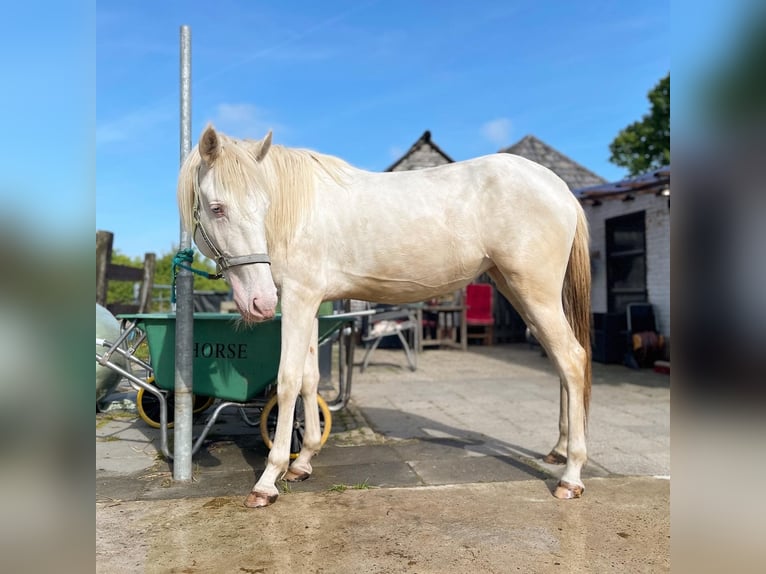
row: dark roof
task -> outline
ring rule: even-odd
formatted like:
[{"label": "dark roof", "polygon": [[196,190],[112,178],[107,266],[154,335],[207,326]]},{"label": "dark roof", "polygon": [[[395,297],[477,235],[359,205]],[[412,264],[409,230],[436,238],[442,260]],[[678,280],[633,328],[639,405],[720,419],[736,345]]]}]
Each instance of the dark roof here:
[{"label": "dark roof", "polygon": [[550,169],[565,181],[571,190],[606,183],[605,179],[599,176],[532,135],[527,135],[521,140],[505,149],[501,149],[499,153],[506,153],[515,154],[540,164]]},{"label": "dark roof", "polygon": [[591,186],[573,190],[574,194],[582,201],[598,204],[604,199],[623,199],[643,194],[652,193],[666,195],[670,195],[670,166],[668,165],[647,173],[620,181]]},{"label": "dark roof", "polygon": [[420,169],[454,162],[454,160],[450,157],[435,144],[431,140],[431,132],[427,129],[423,134],[410,148],[405,154],[386,169],[385,171],[399,171],[413,169]]}]

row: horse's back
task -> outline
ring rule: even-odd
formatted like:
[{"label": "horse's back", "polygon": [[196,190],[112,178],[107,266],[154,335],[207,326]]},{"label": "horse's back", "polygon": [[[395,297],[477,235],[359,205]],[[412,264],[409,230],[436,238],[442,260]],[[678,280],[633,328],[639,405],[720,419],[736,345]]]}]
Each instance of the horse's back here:
[{"label": "horse's back", "polygon": [[315,232],[324,233],[329,232],[355,238],[355,244],[376,244],[382,240],[396,253],[420,255],[438,245],[461,252],[469,259],[477,254],[484,256],[499,244],[519,244],[543,233],[555,233],[560,228],[564,236],[574,234],[579,205],[564,181],[547,168],[520,156],[498,153],[432,168],[401,172],[375,173],[359,171],[349,187],[338,191],[340,195],[325,206],[344,205],[342,210],[323,211]]},{"label": "horse's back", "polygon": [[[305,242],[307,252],[318,254],[307,259],[322,261],[329,292],[334,296],[393,302],[424,299],[436,293],[459,288],[502,259],[509,268],[520,269],[548,256],[544,246],[553,243],[562,246],[558,251],[568,253],[576,222],[575,201],[564,182],[549,170],[518,156],[507,154],[494,154],[435,168],[404,172],[386,173],[359,172],[348,189],[337,188],[339,201],[329,201],[324,205],[343,205],[345,209],[324,211]],[[326,247],[320,256],[316,251],[318,244]]]},{"label": "horse's back", "polygon": [[401,185],[406,190],[397,197],[402,203],[402,209],[417,214],[411,207],[421,202],[429,202],[435,211],[441,209],[444,217],[456,226],[456,231],[460,231],[461,222],[473,222],[477,227],[477,237],[491,236],[490,242],[495,244],[494,231],[501,230],[509,241],[519,234],[526,234],[529,228],[544,228],[550,231],[559,227],[568,232],[574,230],[579,203],[563,180],[550,169],[523,157],[505,153],[496,153],[432,168],[410,172],[399,181],[390,180],[394,186]]},{"label": "horse's back", "polygon": [[400,195],[394,190],[401,190],[410,197],[408,203],[419,200],[418,192],[437,204],[458,201],[467,206],[491,205],[495,202],[517,202],[543,204],[574,204],[573,197],[566,183],[550,169],[521,156],[505,153],[495,153],[440,166],[410,171],[376,174],[376,189],[389,190],[391,198],[398,200]]}]

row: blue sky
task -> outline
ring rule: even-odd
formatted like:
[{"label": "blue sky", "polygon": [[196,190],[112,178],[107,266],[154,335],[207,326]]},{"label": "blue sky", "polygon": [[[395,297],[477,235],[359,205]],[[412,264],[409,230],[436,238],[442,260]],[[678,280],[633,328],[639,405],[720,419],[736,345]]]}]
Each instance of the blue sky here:
[{"label": "blue sky", "polygon": [[626,172],[608,162],[608,146],[619,130],[648,112],[647,92],[670,70],[670,8],[667,1],[621,2],[440,1],[270,2],[230,0],[215,2],[98,1],[96,15],[96,228],[115,232],[115,248],[134,257],[149,251],[164,254],[178,244],[179,228],[174,192],[179,161],[179,25],[192,26],[192,134],[195,141],[208,121],[236,137],[260,137],[273,128],[275,143],[310,148],[341,157],[360,168],[382,171],[410,147],[427,128],[434,141],[456,161],[494,152],[531,133],[608,180],[622,179]]},{"label": "blue sky", "polygon": [[0,109],[2,113],[3,136],[0,140],[2,171],[0,175],[0,232],[13,229],[30,235],[22,238],[26,242],[47,243],[49,234],[66,237],[67,242],[73,238],[72,231],[84,228],[90,231],[93,210],[89,202],[94,179],[93,146],[89,146],[89,134],[95,131],[95,73],[88,55],[94,52],[95,4],[91,1],[71,3],[28,1],[3,5],[3,32],[0,36]]}]

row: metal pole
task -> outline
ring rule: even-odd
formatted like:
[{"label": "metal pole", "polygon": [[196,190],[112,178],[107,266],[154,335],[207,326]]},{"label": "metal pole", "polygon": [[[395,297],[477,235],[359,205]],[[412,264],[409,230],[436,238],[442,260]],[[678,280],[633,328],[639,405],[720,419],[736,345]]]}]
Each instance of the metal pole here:
[{"label": "metal pole", "polygon": [[[193,336],[193,273],[180,267],[176,281],[177,292],[175,354],[175,388],[173,479],[177,481],[190,481],[192,477],[192,442]],[[180,30],[180,159],[182,164],[191,150],[191,34],[189,26],[183,25]],[[190,232],[180,225],[180,250],[191,248]]]}]

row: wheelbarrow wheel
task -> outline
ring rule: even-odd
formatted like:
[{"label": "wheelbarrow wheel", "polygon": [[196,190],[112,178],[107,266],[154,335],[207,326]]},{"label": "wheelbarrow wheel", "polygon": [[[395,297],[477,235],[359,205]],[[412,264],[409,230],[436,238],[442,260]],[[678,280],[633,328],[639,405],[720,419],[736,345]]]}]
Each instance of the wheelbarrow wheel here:
[{"label": "wheelbarrow wheel", "polygon": [[[272,448],[278,416],[277,396],[275,392],[263,408],[260,419],[260,428],[263,441],[268,449]],[[296,402],[290,446],[290,459],[296,459],[302,447],[305,432],[305,412],[303,400],[299,395]],[[326,402],[321,396],[317,395],[321,436],[320,445],[324,445],[330,433],[332,422],[332,416]]]},{"label": "wheelbarrow wheel", "polygon": [[[154,428],[160,428],[160,401],[155,395],[141,388],[137,393],[136,402],[138,414],[148,425]],[[201,413],[212,405],[214,401],[214,397],[210,397],[198,395],[193,395],[193,414]],[[172,428],[174,419],[174,393],[167,391],[165,398],[167,405],[167,410],[168,428]],[[155,385],[155,378],[152,376],[145,381],[149,384]]]}]

